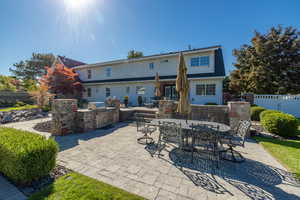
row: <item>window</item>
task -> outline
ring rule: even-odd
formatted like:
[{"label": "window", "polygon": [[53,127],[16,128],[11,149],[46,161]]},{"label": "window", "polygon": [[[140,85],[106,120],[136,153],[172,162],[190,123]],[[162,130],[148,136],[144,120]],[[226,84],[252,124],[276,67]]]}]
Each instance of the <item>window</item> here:
[{"label": "window", "polygon": [[152,70],[154,69],[154,63],[152,62],[150,63],[149,64],[149,69]]},{"label": "window", "polygon": [[191,58],[191,65],[192,67],[199,66],[199,57],[193,57],[195,58]]},{"label": "window", "polygon": [[92,72],[89,68],[89,70],[87,70],[87,78],[90,79],[92,78]]},{"label": "window", "polygon": [[196,85],[196,95],[207,96],[212,96],[216,95],[216,85],[214,84],[200,84]]},{"label": "window", "polygon": [[142,86],[136,86],[136,94],[141,95],[145,94],[145,90],[147,90]]},{"label": "window", "polygon": [[208,66],[209,64],[209,56],[202,56],[200,57],[195,57],[191,58],[190,63],[191,61],[190,65],[193,67],[202,66]]},{"label": "window", "polygon": [[200,85],[196,85],[196,95],[205,95],[205,85],[203,84],[198,84]]},{"label": "window", "polygon": [[87,88],[87,96],[90,97],[92,96],[92,93],[91,88]]},{"label": "window", "polygon": [[204,56],[200,57],[200,66],[205,66],[209,65],[209,56]]},{"label": "window", "polygon": [[110,88],[106,88],[106,97],[110,97],[111,95],[111,93]]},{"label": "window", "polygon": [[166,60],[161,60],[160,63],[167,63],[168,62],[167,58]]},{"label": "window", "polygon": [[206,95],[215,95],[216,85],[214,84],[210,84],[206,85]]},{"label": "window", "polygon": [[112,69],[110,68],[106,68],[106,77],[111,77],[111,73]]},{"label": "window", "polygon": [[126,88],[126,94],[129,94],[130,92],[130,87],[128,85]]}]

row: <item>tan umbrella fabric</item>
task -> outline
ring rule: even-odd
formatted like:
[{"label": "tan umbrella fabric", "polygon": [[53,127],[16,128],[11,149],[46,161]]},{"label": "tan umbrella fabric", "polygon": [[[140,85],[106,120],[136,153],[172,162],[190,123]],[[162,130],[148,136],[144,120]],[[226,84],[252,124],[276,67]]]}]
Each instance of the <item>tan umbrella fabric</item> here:
[{"label": "tan umbrella fabric", "polygon": [[156,73],[155,80],[155,96],[160,97],[161,96],[160,87],[159,77],[158,73]]},{"label": "tan umbrella fabric", "polygon": [[178,103],[177,112],[184,115],[188,115],[189,114],[191,109],[190,110],[189,97],[189,82],[187,78],[187,68],[185,63],[184,58],[182,53],[180,53],[179,58],[179,62],[177,74],[176,83],[176,89],[180,96],[179,102]]}]

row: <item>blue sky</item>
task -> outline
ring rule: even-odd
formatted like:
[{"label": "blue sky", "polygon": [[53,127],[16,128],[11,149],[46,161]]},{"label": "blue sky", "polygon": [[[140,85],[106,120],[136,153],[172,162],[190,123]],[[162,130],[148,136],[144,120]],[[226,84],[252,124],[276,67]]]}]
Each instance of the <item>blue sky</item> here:
[{"label": "blue sky", "polygon": [[[189,44],[194,48],[210,46],[219,44],[223,46],[225,63],[227,72],[233,69],[232,64],[235,61],[231,51],[250,41],[254,30],[265,32],[272,26],[280,24],[287,26],[293,26],[300,30],[300,0],[277,0],[253,0],[249,1],[235,0],[217,0],[213,1],[189,0],[85,0],[0,0],[0,74],[9,74],[9,68],[12,64],[30,57],[32,52],[51,53],[68,57],[89,63],[125,58],[129,49],[135,49],[141,51],[146,55],[187,49]],[[80,5],[69,1],[80,1]]]}]

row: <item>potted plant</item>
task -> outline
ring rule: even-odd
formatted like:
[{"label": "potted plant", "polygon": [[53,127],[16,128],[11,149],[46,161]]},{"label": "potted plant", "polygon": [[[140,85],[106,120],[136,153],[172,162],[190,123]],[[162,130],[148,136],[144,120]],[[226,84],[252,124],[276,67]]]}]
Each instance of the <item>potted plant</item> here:
[{"label": "potted plant", "polygon": [[138,96],[138,100],[137,98],[138,104],[140,106],[142,106],[143,102],[143,100],[142,96]]},{"label": "potted plant", "polygon": [[128,107],[128,101],[129,97],[128,96],[124,96],[124,103],[125,107]]}]

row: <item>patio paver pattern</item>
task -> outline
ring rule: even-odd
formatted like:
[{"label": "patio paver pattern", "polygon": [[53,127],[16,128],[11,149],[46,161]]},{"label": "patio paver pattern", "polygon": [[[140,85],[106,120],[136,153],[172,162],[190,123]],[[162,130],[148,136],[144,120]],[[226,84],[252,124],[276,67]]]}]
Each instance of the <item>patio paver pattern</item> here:
[{"label": "patio paver pattern", "polygon": [[[119,123],[112,128],[104,130],[104,129],[82,134],[74,134],[67,136],[60,136],[55,138],[60,146],[60,152],[58,156],[58,164],[63,165],[75,171],[139,195],[151,200],[198,200],[207,199],[211,200],[219,199],[234,200],[255,199],[259,200],[264,199],[271,200],[275,199],[290,200],[300,199],[300,183],[295,180],[292,175],[258,144],[251,140],[247,140],[245,148],[239,149],[246,158],[246,162],[242,163],[233,163],[226,161],[221,161],[219,170],[212,166],[214,164],[199,158],[191,164],[189,155],[182,153],[175,146],[170,144],[163,150],[160,159],[157,155],[153,155],[154,149],[150,146],[139,145],[136,140],[141,134],[136,132],[135,124]],[[21,124],[14,123],[12,127],[29,130],[37,121],[22,122]],[[158,131],[152,134],[157,142]]]},{"label": "patio paver pattern", "polygon": [[[188,155],[180,155],[173,145],[167,145],[167,148],[163,150],[161,158],[156,155],[152,156],[153,152],[151,148],[146,147],[137,143],[136,139],[141,134],[136,132],[136,127],[132,124],[120,123],[113,128],[106,130],[100,130],[90,133],[56,138],[61,147],[61,151],[58,157],[59,163],[73,170],[121,188],[128,191],[145,197],[148,199],[162,200],[215,199],[264,199],[300,199],[300,185],[284,167],[283,167],[259,145],[250,139],[246,144],[246,148],[240,149],[247,160],[243,163],[234,163],[223,161],[219,169],[215,169],[210,162],[199,159],[191,165]],[[158,132],[152,135],[157,136]]]}]

